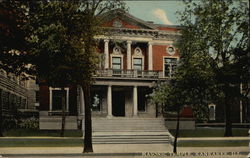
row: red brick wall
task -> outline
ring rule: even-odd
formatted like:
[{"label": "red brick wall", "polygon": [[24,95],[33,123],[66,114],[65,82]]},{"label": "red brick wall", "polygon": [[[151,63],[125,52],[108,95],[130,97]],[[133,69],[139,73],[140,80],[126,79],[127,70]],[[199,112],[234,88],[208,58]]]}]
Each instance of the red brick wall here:
[{"label": "red brick wall", "polygon": [[77,86],[70,86],[69,91],[69,111],[70,115],[77,115]]},{"label": "red brick wall", "polygon": [[39,101],[40,103],[39,108],[41,111],[45,111],[49,110],[49,87],[44,85],[40,85],[40,96]]},{"label": "red brick wall", "polygon": [[166,48],[170,45],[154,45],[152,46],[153,54],[153,70],[162,71],[163,69],[163,56],[178,57],[179,55],[178,56],[178,51],[177,49],[177,53],[173,54],[175,55],[170,55],[166,52]]},{"label": "red brick wall", "polygon": [[139,29],[139,27],[128,23],[118,18],[115,18],[110,21],[102,25],[104,27],[114,27],[112,26],[114,21],[117,20],[117,19],[122,21],[122,27],[125,28],[135,29]]}]

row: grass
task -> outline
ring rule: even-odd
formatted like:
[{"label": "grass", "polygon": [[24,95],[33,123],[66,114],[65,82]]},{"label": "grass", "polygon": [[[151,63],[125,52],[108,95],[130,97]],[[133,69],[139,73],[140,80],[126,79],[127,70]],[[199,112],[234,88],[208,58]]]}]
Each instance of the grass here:
[{"label": "grass", "polygon": [[234,147],[247,146],[249,145],[249,141],[243,140],[226,140],[216,141],[218,140],[214,141],[209,141],[210,140],[206,141],[182,141],[178,142],[178,147]]},{"label": "grass", "polygon": [[[65,130],[65,137],[72,137],[70,138],[56,138],[60,136],[60,130],[55,131],[47,130],[42,130],[20,129],[15,129],[4,132],[4,136],[9,137],[17,137],[15,138],[0,138],[0,147],[82,147],[83,145],[82,132],[79,130]],[[248,146],[250,141],[240,140],[197,140],[191,141],[179,140],[178,143],[178,147],[233,147]],[[180,137],[223,137],[224,132],[224,128],[198,128],[194,130],[180,130]],[[233,129],[234,136],[248,136],[248,129]],[[25,138],[17,138],[21,136],[22,137],[28,136],[38,137],[38,138],[28,139],[30,138],[23,139]],[[170,130],[171,134],[174,134],[175,130]],[[55,138],[39,138],[40,137],[46,137],[53,137]]]},{"label": "grass", "polygon": [[[9,137],[22,137],[29,136],[42,137],[46,136],[51,137],[60,137],[60,130],[47,130],[31,129],[11,129],[13,130],[5,131],[3,134],[4,136]],[[82,137],[82,131],[80,130],[65,130],[65,137]]]},{"label": "grass", "polygon": [[27,140],[15,138],[16,139],[0,139],[0,147],[79,147],[83,146],[83,139],[52,139],[37,139]]},{"label": "grass", "polygon": [[[198,128],[194,130],[180,130],[179,137],[223,137],[224,135],[224,128]],[[248,129],[242,128],[234,128],[233,131],[233,136],[244,137],[244,136],[248,136]],[[175,132],[175,130],[169,130],[172,135],[174,136]]]}]

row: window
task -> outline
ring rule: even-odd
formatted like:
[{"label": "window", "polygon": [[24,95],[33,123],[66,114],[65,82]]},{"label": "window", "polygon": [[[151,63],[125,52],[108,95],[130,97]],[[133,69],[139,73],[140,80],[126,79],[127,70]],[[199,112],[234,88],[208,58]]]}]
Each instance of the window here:
[{"label": "window", "polygon": [[165,77],[173,77],[175,70],[177,66],[177,58],[164,58],[164,73]]},{"label": "window", "polygon": [[[66,91],[64,90],[63,94],[62,91],[60,90],[52,90],[52,110],[62,110],[62,95],[64,95],[65,99],[65,102],[66,100]],[[65,103],[66,106],[66,102]]]},{"label": "window", "polygon": [[115,69],[121,69],[121,57],[112,57],[112,68]]},{"label": "window", "polygon": [[54,88],[50,87],[49,89],[50,93],[49,106],[49,111],[61,111],[62,109],[62,97],[64,94],[65,100],[65,107],[66,109],[64,110],[68,111],[69,109],[69,88],[64,88],[63,94],[61,88]]},{"label": "window", "polygon": [[208,105],[209,107],[209,120],[215,120],[215,115],[216,105],[214,104],[210,104]]},{"label": "window", "polygon": [[136,70],[142,70],[142,58],[133,58],[133,69]]},{"label": "window", "polygon": [[167,53],[171,55],[174,55],[175,53],[175,48],[172,46],[168,47],[167,48]]}]

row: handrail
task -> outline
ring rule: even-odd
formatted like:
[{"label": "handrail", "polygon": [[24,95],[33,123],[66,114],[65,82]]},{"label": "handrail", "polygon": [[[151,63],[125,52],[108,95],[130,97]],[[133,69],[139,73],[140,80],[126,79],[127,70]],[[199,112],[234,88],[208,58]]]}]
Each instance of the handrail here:
[{"label": "handrail", "polygon": [[103,69],[101,70],[96,70],[95,77],[114,77],[131,78],[149,78],[156,79],[161,77],[160,75],[160,71],[148,70],[130,70],[114,69]]}]

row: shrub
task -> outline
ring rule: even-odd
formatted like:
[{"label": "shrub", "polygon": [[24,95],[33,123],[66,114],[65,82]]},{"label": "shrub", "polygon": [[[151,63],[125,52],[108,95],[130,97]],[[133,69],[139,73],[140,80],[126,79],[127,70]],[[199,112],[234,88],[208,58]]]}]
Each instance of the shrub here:
[{"label": "shrub", "polygon": [[22,118],[20,125],[19,123],[20,128],[29,129],[38,129],[39,127],[39,120],[38,119],[34,117],[29,117],[31,118],[23,119]]}]

